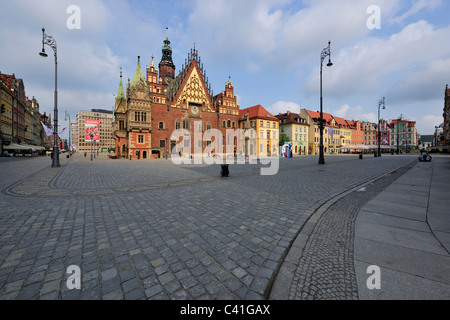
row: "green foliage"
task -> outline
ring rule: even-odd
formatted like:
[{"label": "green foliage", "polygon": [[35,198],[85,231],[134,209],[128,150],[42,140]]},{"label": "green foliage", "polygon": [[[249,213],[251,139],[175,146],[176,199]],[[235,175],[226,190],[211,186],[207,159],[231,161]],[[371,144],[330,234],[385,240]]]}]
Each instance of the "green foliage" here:
[{"label": "green foliage", "polygon": [[280,135],[279,146],[282,146],[286,143],[284,142],[289,142],[290,140],[289,136],[284,133],[283,133]]}]

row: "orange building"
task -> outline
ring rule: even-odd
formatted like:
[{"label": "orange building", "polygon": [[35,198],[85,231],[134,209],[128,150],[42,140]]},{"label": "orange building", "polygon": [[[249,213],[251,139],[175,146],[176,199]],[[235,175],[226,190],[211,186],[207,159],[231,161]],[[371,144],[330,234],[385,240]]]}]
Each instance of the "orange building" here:
[{"label": "orange building", "polygon": [[356,121],[352,120],[351,121],[347,120],[351,129],[352,129],[352,145],[363,145],[364,143],[364,131],[362,123],[360,121]]}]

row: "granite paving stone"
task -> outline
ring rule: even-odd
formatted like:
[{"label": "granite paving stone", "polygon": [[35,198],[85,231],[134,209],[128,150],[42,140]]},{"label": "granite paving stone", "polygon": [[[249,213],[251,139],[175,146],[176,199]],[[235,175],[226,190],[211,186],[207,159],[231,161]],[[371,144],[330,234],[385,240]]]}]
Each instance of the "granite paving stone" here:
[{"label": "granite paving stone", "polygon": [[[307,156],[280,160],[280,170],[275,176],[266,177],[259,174],[260,165],[230,165],[231,175],[227,180],[221,179],[219,166],[195,165],[175,165],[169,160],[126,161],[108,159],[107,155],[101,155],[93,162],[79,154],[61,160],[61,168],[50,168],[47,158],[32,158],[28,161],[0,158],[0,280],[0,298],[5,299],[162,299],[262,299],[278,267],[300,228],[313,212],[328,199],[370,179],[382,175],[410,162],[413,158],[405,156],[389,156],[361,161],[351,156],[327,156],[327,165],[319,170],[316,157]],[[82,289],[78,291],[65,290],[66,270],[71,264],[81,268]],[[336,256],[347,268],[345,255]],[[328,291],[315,287],[317,294]],[[329,183],[330,174],[337,183]]]}]

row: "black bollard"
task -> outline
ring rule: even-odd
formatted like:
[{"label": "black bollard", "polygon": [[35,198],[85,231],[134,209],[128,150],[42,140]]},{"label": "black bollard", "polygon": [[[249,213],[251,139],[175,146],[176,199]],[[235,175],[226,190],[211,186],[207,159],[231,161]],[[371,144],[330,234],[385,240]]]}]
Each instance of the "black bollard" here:
[{"label": "black bollard", "polygon": [[228,177],[229,175],[229,165],[227,164],[222,164],[221,167],[221,176],[224,177]]}]

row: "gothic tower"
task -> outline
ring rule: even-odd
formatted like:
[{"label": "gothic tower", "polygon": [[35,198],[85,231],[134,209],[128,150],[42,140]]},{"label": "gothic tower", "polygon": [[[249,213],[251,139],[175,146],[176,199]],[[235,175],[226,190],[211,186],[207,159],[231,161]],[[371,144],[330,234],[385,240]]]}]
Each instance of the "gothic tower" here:
[{"label": "gothic tower", "polygon": [[170,81],[174,79],[175,77],[175,66],[172,59],[172,51],[168,37],[168,35],[166,35],[166,39],[164,41],[164,45],[162,49],[162,58],[160,63],[159,64],[159,69],[161,81],[163,84],[168,85]]}]

